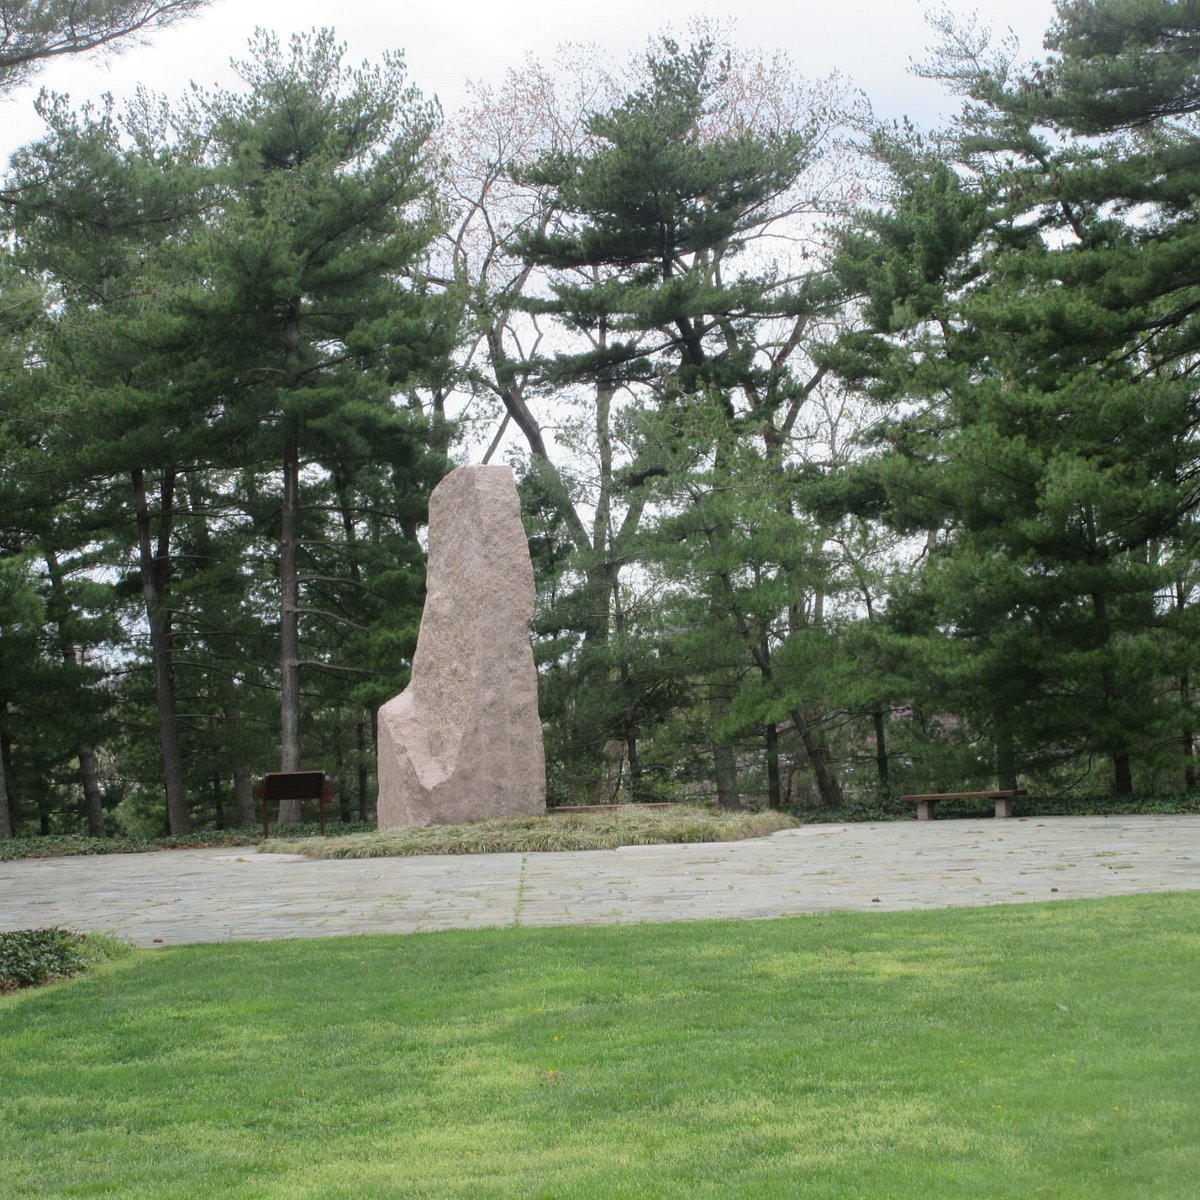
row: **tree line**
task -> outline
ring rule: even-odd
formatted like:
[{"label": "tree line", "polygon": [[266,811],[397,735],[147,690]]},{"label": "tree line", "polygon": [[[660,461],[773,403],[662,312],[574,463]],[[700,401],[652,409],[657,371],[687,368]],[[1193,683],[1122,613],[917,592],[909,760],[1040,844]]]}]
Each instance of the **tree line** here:
[{"label": "tree line", "polygon": [[518,477],[539,587],[535,638],[552,802],[714,796],[721,804],[828,805],[910,791],[997,785],[1130,794],[1194,785],[1195,438],[1197,16],[1169,0],[1063,0],[1040,62],[1024,65],[980,28],[942,18],[929,72],[963,97],[953,125],[934,134],[877,122],[844,79],[802,80],[784,56],[744,51],[699,27],[688,45],[663,37],[624,68],[578,54],[520,69],[446,118],[408,82],[399,54],[353,69],[329,30],[281,44],[260,33],[232,91],[193,90],[178,103],[143,95],[122,114],[43,95],[44,136],[15,155],[0,191],[7,240],[0,273],[0,833],[170,829],[252,822],[251,779],[266,770],[317,767],[336,775],[343,817],[369,816],[375,709],[404,685],[422,606],[427,494],[458,457],[510,461]]}]

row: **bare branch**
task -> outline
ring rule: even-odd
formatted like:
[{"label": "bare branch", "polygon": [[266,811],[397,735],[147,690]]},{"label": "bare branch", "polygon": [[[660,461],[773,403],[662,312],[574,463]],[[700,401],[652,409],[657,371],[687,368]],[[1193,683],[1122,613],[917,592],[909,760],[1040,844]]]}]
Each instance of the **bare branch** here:
[{"label": "bare branch", "polygon": [[165,27],[198,11],[209,0],[45,0],[31,5],[23,0],[0,0],[0,94],[28,81],[48,59],[103,49],[119,49],[114,44],[120,41],[133,41],[150,31]]}]

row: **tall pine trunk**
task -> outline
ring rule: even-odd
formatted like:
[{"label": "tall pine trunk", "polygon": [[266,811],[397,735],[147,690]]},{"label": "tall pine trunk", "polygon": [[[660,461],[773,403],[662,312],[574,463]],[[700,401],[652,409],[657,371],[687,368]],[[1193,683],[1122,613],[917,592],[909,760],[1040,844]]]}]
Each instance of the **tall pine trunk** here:
[{"label": "tall pine trunk", "polygon": [[767,792],[768,808],[775,810],[783,808],[782,799],[778,729],[776,723],[770,722],[765,725],[765,750],[767,774]]},{"label": "tall pine trunk", "polygon": [[[285,440],[283,451],[283,488],[281,510],[280,584],[281,588],[281,722],[281,772],[294,772],[300,769],[302,754],[300,735],[298,540],[299,536],[299,430],[294,425]],[[300,358],[300,302],[298,298],[292,301],[285,332],[286,353],[286,388],[292,392],[298,385]],[[280,802],[278,821],[280,825],[299,823],[301,817],[301,803],[295,800],[284,800]],[[285,415],[285,420],[297,420],[294,414]]]},{"label": "tall pine trunk", "polygon": [[[356,751],[355,755],[356,771],[357,819],[364,822],[367,818],[369,798],[368,721],[371,729],[375,728],[374,713],[360,712],[355,727]],[[344,478],[336,481],[336,493],[346,544],[350,552],[349,566],[350,578],[357,585],[362,586],[362,574],[359,558],[359,541],[350,500],[349,485]],[[339,784],[339,804],[343,821],[350,821],[350,806],[348,788],[343,784]],[[375,745],[373,733],[371,745]]]},{"label": "tall pine trunk", "polygon": [[[1100,674],[1100,682],[1105,705],[1109,715],[1118,702],[1120,694],[1116,674],[1109,656],[1111,644],[1111,629],[1106,596],[1102,591],[1092,594],[1093,612],[1096,621],[1098,648],[1103,656]],[[1129,795],[1133,793],[1132,761],[1128,746],[1117,744],[1110,747],[1114,774],[1114,792],[1118,795]]]},{"label": "tall pine trunk", "polygon": [[1017,781],[1016,750],[1012,727],[1007,715],[1004,711],[997,709],[994,715],[994,738],[998,787],[1004,790],[1017,790]]},{"label": "tall pine trunk", "polygon": [[178,728],[171,640],[171,618],[165,602],[169,568],[170,538],[174,491],[174,470],[165,469],[161,481],[157,552],[154,546],[143,471],[137,467],[131,474],[138,536],[140,573],[150,633],[153,672],[166,800],[168,829],[171,834],[186,833],[190,825]]},{"label": "tall pine trunk", "polygon": [[107,837],[103,811],[103,794],[99,784],[97,763],[94,751],[90,745],[80,742],[76,748],[76,752],[84,796],[86,816],[90,835],[99,838]]},{"label": "tall pine trunk", "polygon": [[831,755],[826,740],[821,732],[799,708],[791,708],[789,712],[806,752],[823,806],[836,807],[842,805],[843,797],[839,782],[832,768]]},{"label": "tall pine trunk", "polygon": [[358,821],[366,821],[369,804],[369,768],[367,746],[368,725],[367,718],[363,715],[356,724],[357,802]]},{"label": "tall pine trunk", "polygon": [[[711,746],[718,803],[723,810],[736,810],[741,807],[738,786],[736,756],[732,745],[721,741],[714,735]],[[729,690],[720,685],[710,701],[711,722],[714,727],[727,716],[730,706]]]},{"label": "tall pine trunk", "polygon": [[[1184,766],[1184,785],[1189,789],[1196,787],[1197,779],[1195,748],[1195,734],[1191,711],[1190,680],[1189,671],[1183,670],[1178,681],[1181,711],[1183,715],[1183,723],[1180,740]],[[1183,582],[1179,581],[1175,584],[1176,609],[1183,610],[1186,605],[1186,590]]]},{"label": "tall pine trunk", "polygon": [[1188,716],[1191,704],[1190,695],[1190,680],[1186,672],[1180,676],[1179,685],[1181,707],[1185,715],[1184,727],[1181,736],[1181,748],[1184,764],[1184,785],[1189,789],[1196,787],[1197,779],[1195,748],[1195,734]]},{"label": "tall pine trunk", "polygon": [[606,803],[617,798],[624,752],[622,743],[614,737],[612,699],[614,680],[612,668],[612,583],[607,564],[602,561],[607,544],[603,541],[592,550],[596,560],[585,571],[585,610],[583,616],[583,639],[585,668],[579,673],[579,695],[592,704],[600,703],[603,719],[598,719],[586,702],[576,711],[574,735],[578,751],[586,755],[586,766],[582,784],[585,802],[592,804]]},{"label": "tall pine trunk", "polygon": [[620,564],[613,562],[608,564],[613,620],[613,633],[618,643],[617,675],[619,679],[622,699],[621,729],[629,771],[628,797],[634,801],[640,801],[644,795],[643,775],[639,752],[640,721],[638,715],[638,699],[635,689],[635,680],[628,654],[626,641],[627,625],[624,608],[621,603],[619,586]]},{"label": "tall pine trunk", "polygon": [[877,778],[880,795],[886,797],[890,792],[889,769],[889,758],[887,749],[885,716],[882,708],[877,708],[872,711],[872,718],[875,736],[875,751]]},{"label": "tall pine trunk", "polygon": [[224,780],[219,772],[214,772],[211,778],[211,801],[215,817],[216,828],[222,830],[226,829],[224,795]]},{"label": "tall pine trunk", "polygon": [[[767,780],[767,801],[769,809],[778,810],[783,807],[782,800],[778,727],[774,721],[768,721],[765,726],[765,753]],[[770,663],[770,645],[765,631],[758,644],[758,662],[760,666],[764,663]],[[756,582],[760,579],[756,570]]]},{"label": "tall pine trunk", "polygon": [[233,777],[238,814],[238,824],[244,828],[253,828],[258,822],[251,778],[242,765],[235,763],[233,770]]},{"label": "tall pine trunk", "polygon": [[[301,758],[300,723],[299,650],[298,518],[299,514],[299,456],[298,437],[293,432],[286,440],[284,449],[280,571],[281,603],[281,772],[294,772],[300,770]],[[301,818],[301,804],[295,800],[282,800],[280,804],[278,821],[280,825],[298,823]]]},{"label": "tall pine trunk", "polygon": [[0,839],[7,839],[13,837],[13,823],[7,789],[5,770],[4,739],[0,733]]},{"label": "tall pine trunk", "polygon": [[[823,734],[810,717],[796,705],[787,711],[800,738],[813,773],[822,806],[837,807],[844,801],[839,781],[833,769],[831,753]],[[768,650],[765,646],[750,642],[752,656],[764,680],[769,681],[775,677]],[[745,638],[749,627],[741,613],[734,613]]]},{"label": "tall pine trunk", "polygon": [[[75,745],[89,834],[94,837],[104,838],[106,834],[102,805],[102,793],[99,785],[95,754],[90,744],[82,740]],[[45,554],[51,591],[51,602],[58,635],[60,654],[65,665],[77,666],[79,650],[71,639],[67,623],[68,604],[59,561],[54,549],[47,549]]]},{"label": "tall pine trunk", "polygon": [[233,703],[225,703],[222,709],[227,731],[226,741],[234,747],[230,761],[230,769],[233,780],[238,814],[238,824],[242,827],[254,827],[257,823],[257,816],[251,777],[245,766],[240,748],[241,740],[238,730],[241,721],[239,709]]},{"label": "tall pine trunk", "polygon": [[[842,803],[842,794],[839,782],[833,771],[829,749],[823,735],[797,705],[789,709],[789,714],[805,749],[823,805],[837,807]],[[726,611],[733,616],[737,629],[764,681],[770,682],[775,677],[767,642],[752,633],[752,626],[737,601],[735,589],[727,571],[717,567],[713,574],[714,582],[720,585],[720,595],[714,590],[712,598],[712,612],[719,616],[723,602]],[[714,562],[719,561],[715,531],[707,527],[705,533]]]}]

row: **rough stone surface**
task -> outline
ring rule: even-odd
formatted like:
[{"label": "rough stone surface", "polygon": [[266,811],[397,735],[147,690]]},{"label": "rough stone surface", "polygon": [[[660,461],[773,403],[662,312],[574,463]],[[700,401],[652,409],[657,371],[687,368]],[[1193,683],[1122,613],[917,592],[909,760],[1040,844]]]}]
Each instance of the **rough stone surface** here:
[{"label": "rough stone surface", "polygon": [[850,825],[811,825],[746,842],[634,847],[605,851],[319,860],[225,848],[24,860],[0,863],[0,930],[53,926],[112,933],[141,945],[419,932],[458,928],[603,924],[937,908],[1200,890],[1200,815],[908,821]]},{"label": "rough stone surface", "polygon": [[380,709],[378,746],[379,828],[456,822],[544,812],[545,769],[535,670],[528,632],[534,604],[534,577],[512,472],[504,466],[470,466],[457,468],[434,489],[430,500],[427,593],[409,687]]}]

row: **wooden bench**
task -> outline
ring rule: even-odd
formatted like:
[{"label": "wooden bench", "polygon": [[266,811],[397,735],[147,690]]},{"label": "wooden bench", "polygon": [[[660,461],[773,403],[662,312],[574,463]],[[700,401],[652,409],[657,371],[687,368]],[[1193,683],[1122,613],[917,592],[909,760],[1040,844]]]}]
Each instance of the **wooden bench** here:
[{"label": "wooden bench", "polygon": [[974,800],[989,800],[995,802],[995,814],[996,818],[1013,816],[1012,797],[1019,793],[1015,790],[998,790],[992,791],[923,794],[902,795],[901,800],[917,804],[917,820],[932,820],[934,815],[933,810],[935,804],[940,801],[961,799]]},{"label": "wooden bench", "polygon": [[269,837],[269,803],[290,800],[300,801],[318,799],[320,832],[323,836],[325,829],[325,806],[332,799],[332,785],[327,775],[323,771],[271,772],[265,775],[263,781],[254,787],[254,797],[262,802],[263,837]]}]

